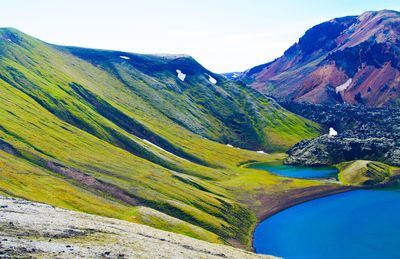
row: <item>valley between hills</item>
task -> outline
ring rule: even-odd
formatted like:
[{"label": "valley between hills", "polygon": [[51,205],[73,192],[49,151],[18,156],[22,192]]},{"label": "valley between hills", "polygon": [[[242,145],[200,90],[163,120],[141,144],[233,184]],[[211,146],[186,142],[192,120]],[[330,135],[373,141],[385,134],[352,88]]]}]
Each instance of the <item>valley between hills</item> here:
[{"label": "valley between hills", "polygon": [[[55,46],[40,41],[13,29],[1,29],[1,38],[1,95],[0,159],[1,165],[0,193],[4,195],[17,197],[74,210],[131,221],[213,242],[229,244],[250,249],[252,231],[266,204],[257,197],[266,193],[280,193],[285,191],[301,189],[306,191],[322,184],[316,181],[287,179],[240,167],[244,163],[279,159],[283,157],[281,153],[268,154],[267,152],[282,151],[302,139],[319,136],[320,125],[287,111],[274,101],[245,86],[227,80],[207,70],[189,56],[156,56]],[[184,81],[177,77],[177,68],[187,73]],[[209,81],[209,75],[218,81],[215,85]],[[167,215],[175,220],[165,220]],[[333,188],[328,184],[321,188]]]},{"label": "valley between hills", "polygon": [[[398,50],[391,37],[387,48],[378,48],[387,58],[376,63],[362,58],[356,68],[343,67],[345,55],[334,61],[332,50],[348,51],[347,47],[333,46],[331,42],[347,44],[335,39],[383,18],[380,23],[395,31],[399,14],[390,10],[333,20],[313,28],[278,60],[249,70],[234,78],[212,73],[188,55],[146,55],[116,51],[52,45],[11,28],[0,28],[0,233],[8,237],[0,241],[0,255],[45,257],[62,256],[96,257],[141,256],[148,258],[168,254],[185,256],[244,258],[263,257],[238,248],[252,251],[253,232],[259,222],[284,209],[309,200],[356,189],[387,185],[399,178],[399,116],[396,110],[398,82],[398,64],[391,60]],[[255,163],[282,163],[304,166],[334,166],[339,169],[337,178],[321,179],[306,179],[289,177],[250,168]],[[356,93],[354,82],[333,95],[334,90],[349,79],[348,70],[366,74],[366,66],[376,66],[370,73],[392,66],[397,72],[386,76],[388,88],[379,95],[379,90],[371,89],[378,99],[366,94],[367,90]],[[370,37],[367,45],[354,40],[351,49],[366,45],[372,52],[376,37]],[[318,49],[310,48],[310,38],[322,35]],[[290,76],[303,66],[308,67],[298,80]],[[310,90],[309,84],[320,69],[325,71]],[[332,84],[328,82],[337,72],[342,71],[341,80]],[[48,214],[52,228],[45,230],[43,219]],[[336,28],[334,35],[326,35],[326,27]],[[335,73],[327,75],[326,67],[334,67]],[[102,251],[105,240],[110,243],[110,249]],[[338,135],[328,134],[330,128],[338,130]],[[93,221],[100,222],[87,228],[83,226]],[[376,34],[388,33],[379,26]],[[382,126],[378,118],[383,118],[388,126]],[[160,253],[154,251],[152,245],[160,246]],[[41,215],[37,222],[32,220],[33,215]],[[73,221],[70,217],[78,217],[83,222]],[[93,247],[92,254],[84,246]],[[31,226],[40,223],[40,230]],[[358,93],[365,98],[356,99]],[[132,229],[133,233],[128,233],[125,228]]]}]

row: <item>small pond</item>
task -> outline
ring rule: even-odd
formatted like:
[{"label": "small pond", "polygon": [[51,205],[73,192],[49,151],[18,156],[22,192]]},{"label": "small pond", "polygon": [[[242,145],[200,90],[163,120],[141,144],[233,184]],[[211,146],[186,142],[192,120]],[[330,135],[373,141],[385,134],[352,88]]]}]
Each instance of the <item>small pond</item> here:
[{"label": "small pond", "polygon": [[308,178],[306,179],[315,178],[336,178],[338,173],[337,168],[333,167],[309,167],[299,166],[285,165],[280,162],[276,162],[272,163],[256,163],[248,165],[248,168],[263,170],[270,172],[274,174],[287,177],[298,178]]}]

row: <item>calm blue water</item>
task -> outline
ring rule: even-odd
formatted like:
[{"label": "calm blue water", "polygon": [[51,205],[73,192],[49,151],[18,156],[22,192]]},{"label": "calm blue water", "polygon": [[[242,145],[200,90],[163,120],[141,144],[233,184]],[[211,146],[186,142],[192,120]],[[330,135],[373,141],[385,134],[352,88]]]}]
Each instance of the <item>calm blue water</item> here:
[{"label": "calm blue water", "polygon": [[269,254],[283,257],[287,259],[311,259],[315,258],[328,259],[355,259],[359,258],[366,259],[385,259],[400,258],[400,187],[377,190],[359,190],[318,199],[298,205],[283,211],[263,221],[255,230],[253,245],[257,253]]},{"label": "calm blue water", "polygon": [[336,178],[338,171],[335,167],[309,167],[295,166],[285,165],[278,163],[255,163],[248,166],[250,168],[256,169],[265,170],[278,175],[295,178]]}]

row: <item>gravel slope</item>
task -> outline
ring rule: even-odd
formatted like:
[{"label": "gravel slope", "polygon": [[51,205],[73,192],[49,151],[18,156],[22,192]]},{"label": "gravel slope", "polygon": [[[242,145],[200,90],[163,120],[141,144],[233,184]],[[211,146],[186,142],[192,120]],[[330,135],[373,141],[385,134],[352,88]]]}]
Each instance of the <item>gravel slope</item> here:
[{"label": "gravel slope", "polygon": [[23,257],[27,256],[38,257],[74,257],[97,258],[101,257],[110,258],[276,258],[268,256],[263,256],[231,247],[222,245],[213,244],[184,236],[159,230],[146,226],[129,222],[66,210],[39,203],[0,196],[0,257]]}]

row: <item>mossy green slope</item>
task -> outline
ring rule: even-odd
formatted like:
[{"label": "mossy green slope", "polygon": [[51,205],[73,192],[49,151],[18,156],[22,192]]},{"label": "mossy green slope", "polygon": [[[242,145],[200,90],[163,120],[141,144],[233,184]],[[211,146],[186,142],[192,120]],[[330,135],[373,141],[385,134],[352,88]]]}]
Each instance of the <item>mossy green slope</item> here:
[{"label": "mossy green slope", "polygon": [[[238,167],[240,163],[253,160],[262,161],[275,157],[237,148],[229,147],[225,143],[255,150],[281,150],[301,139],[318,135],[319,126],[284,110],[278,104],[244,86],[238,85],[208,71],[189,57],[163,57],[117,52],[61,47],[49,45],[13,29],[0,29],[0,151],[0,192],[62,207],[139,222],[214,242],[228,242],[248,245],[252,228],[256,220],[254,214],[247,205],[238,202],[238,194],[243,199],[244,185],[249,184],[250,198],[255,192],[272,189],[277,191],[318,184],[312,181],[293,180],[289,182],[281,178]],[[176,68],[188,74],[183,83],[176,77]],[[208,76],[218,79],[216,86],[208,81]],[[178,219],[171,221],[166,214]],[[119,57],[128,56],[129,60]]]},{"label": "mossy green slope", "polygon": [[344,184],[350,185],[367,186],[371,186],[388,183],[393,177],[398,176],[400,172],[398,168],[382,163],[374,161],[360,160],[356,160],[342,163],[336,166],[339,168],[339,180]]}]

